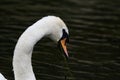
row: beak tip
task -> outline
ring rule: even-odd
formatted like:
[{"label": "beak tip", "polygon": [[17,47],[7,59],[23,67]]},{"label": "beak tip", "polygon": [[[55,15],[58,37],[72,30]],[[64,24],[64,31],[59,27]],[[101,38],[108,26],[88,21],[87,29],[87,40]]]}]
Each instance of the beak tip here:
[{"label": "beak tip", "polygon": [[66,60],[69,60],[69,55],[65,55]]},{"label": "beak tip", "polygon": [[68,53],[65,53],[65,57],[68,58],[69,58],[69,57]]},{"label": "beak tip", "polygon": [[68,58],[69,56],[69,55],[66,49],[65,54]]}]

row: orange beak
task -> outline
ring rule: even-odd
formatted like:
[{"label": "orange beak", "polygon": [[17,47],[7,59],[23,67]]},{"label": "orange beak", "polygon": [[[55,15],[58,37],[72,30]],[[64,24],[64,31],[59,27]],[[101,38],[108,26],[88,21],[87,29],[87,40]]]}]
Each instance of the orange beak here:
[{"label": "orange beak", "polygon": [[69,57],[66,45],[66,38],[65,38],[60,41],[60,42],[64,52],[67,57]]}]

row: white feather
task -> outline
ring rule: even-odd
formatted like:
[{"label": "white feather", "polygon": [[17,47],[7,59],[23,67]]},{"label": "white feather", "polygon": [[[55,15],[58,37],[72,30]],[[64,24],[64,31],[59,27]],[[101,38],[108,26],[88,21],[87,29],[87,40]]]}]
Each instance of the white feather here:
[{"label": "white feather", "polygon": [[4,76],[0,73],[0,80],[7,80]]},{"label": "white feather", "polygon": [[[68,30],[65,24],[59,17],[52,16],[48,16],[46,17],[45,17],[41,19],[29,27],[28,28],[28,29],[24,31],[22,35],[20,37],[17,43],[14,51],[13,62],[13,67],[15,78],[15,80],[36,80],[35,75],[32,68],[31,59],[32,53],[34,46],[42,37],[47,36],[52,39],[52,40],[56,42],[61,38],[63,33],[62,32],[63,29],[65,29],[68,34]],[[1,73],[0,76],[0,80],[6,80],[2,75]]]}]

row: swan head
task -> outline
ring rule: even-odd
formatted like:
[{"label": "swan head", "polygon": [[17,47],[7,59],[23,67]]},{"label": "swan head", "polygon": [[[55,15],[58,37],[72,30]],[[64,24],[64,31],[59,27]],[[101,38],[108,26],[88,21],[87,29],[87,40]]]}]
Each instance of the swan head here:
[{"label": "swan head", "polygon": [[68,58],[69,57],[66,44],[69,42],[69,36],[67,32],[66,32],[64,28],[62,31],[62,36],[58,42],[58,46],[61,52],[62,51],[64,53],[66,58]]},{"label": "swan head", "polygon": [[62,29],[60,33],[58,34],[59,33],[53,35],[56,36],[58,35],[60,37],[54,38],[56,37],[52,37],[52,40],[57,41],[58,45],[58,49],[59,48],[61,52],[63,52],[66,58],[68,58],[69,57],[66,44],[69,42],[69,35],[67,31],[68,30]]},{"label": "swan head", "polygon": [[[58,46],[61,52],[62,51],[65,55],[65,57],[68,57],[68,53],[66,45],[67,42],[69,42],[69,32],[67,27],[63,21],[58,17],[53,17],[51,21],[55,24],[51,26],[53,26],[55,27],[52,27],[52,29],[49,36],[52,40],[58,43]],[[51,24],[50,23],[50,25],[51,25]]]}]

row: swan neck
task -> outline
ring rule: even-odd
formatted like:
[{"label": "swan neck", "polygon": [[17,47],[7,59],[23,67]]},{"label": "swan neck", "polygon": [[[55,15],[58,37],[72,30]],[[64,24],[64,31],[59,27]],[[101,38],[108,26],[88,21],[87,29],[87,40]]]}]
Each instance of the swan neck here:
[{"label": "swan neck", "polygon": [[15,80],[36,80],[33,70],[31,62],[32,53],[34,45],[45,35],[45,31],[42,30],[41,32],[39,29],[39,32],[37,28],[34,28],[34,26],[29,27],[23,34],[22,34],[17,43],[14,51],[13,62],[13,68],[14,72]]}]

